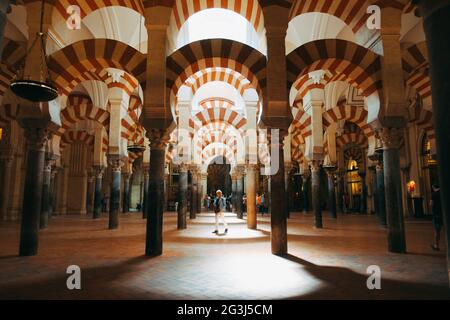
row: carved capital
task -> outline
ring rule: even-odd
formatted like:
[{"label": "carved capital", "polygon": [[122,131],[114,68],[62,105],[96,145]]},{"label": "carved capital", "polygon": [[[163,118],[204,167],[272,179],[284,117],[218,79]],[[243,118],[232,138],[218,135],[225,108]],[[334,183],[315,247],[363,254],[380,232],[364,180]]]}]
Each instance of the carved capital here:
[{"label": "carved capital", "polygon": [[121,172],[121,169],[124,164],[124,162],[121,158],[120,156],[114,155],[109,155],[108,158],[108,164],[113,172]]},{"label": "carved capital", "polygon": [[28,148],[32,150],[39,151],[45,151],[45,147],[50,137],[51,133],[48,129],[42,128],[24,128],[24,132],[27,142]]},{"label": "carved capital", "polygon": [[170,139],[170,135],[168,131],[169,130],[161,129],[151,129],[146,132],[146,135],[150,142],[150,149],[153,150],[165,150],[166,147]]},{"label": "carved capital", "polygon": [[321,165],[322,167],[323,161],[321,160],[313,160],[309,162],[311,169],[312,173],[320,171]]},{"label": "carved capital", "polygon": [[387,128],[383,127],[376,130],[376,136],[382,141],[383,147],[384,150],[393,149],[398,149],[402,146],[403,140],[403,129],[399,128]]},{"label": "carved capital", "polygon": [[94,166],[93,168],[94,174],[97,179],[99,179],[103,178],[104,170],[105,168],[102,166]]}]

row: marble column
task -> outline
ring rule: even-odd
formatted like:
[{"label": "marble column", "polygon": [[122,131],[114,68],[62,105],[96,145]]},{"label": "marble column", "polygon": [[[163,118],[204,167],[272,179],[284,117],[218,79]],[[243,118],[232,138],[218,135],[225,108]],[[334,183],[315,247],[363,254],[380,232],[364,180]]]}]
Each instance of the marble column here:
[{"label": "marble column", "polygon": [[245,169],[241,166],[240,165],[237,169],[236,176],[236,198],[235,202],[236,208],[237,218],[239,219],[243,219],[243,204],[244,184],[244,180],[243,182],[244,176],[244,171]]},{"label": "marble column", "polygon": [[381,226],[385,227],[387,226],[386,213],[385,189],[384,180],[384,172],[383,163],[380,155],[380,158],[377,163],[376,166],[376,178],[377,186],[376,190],[377,194],[377,198],[378,204],[377,203],[378,211],[377,213]]},{"label": "marble column", "polygon": [[110,199],[109,222],[109,230],[118,229],[119,225],[119,218],[121,191],[121,170],[124,163],[118,155],[108,155],[108,163],[111,169],[112,176],[110,188]]},{"label": "marble column", "polygon": [[188,193],[188,169],[186,165],[182,164],[179,169],[179,179],[178,202],[178,210],[177,215],[178,213],[177,226],[178,230],[182,230],[187,228],[187,215]]},{"label": "marble column", "polygon": [[102,186],[104,169],[102,166],[96,166],[95,169],[95,181],[94,202],[94,207],[93,218],[98,220],[101,216],[102,212],[102,203],[103,197],[102,190],[103,184]]},{"label": "marble column", "polygon": [[326,167],[325,169],[327,174],[328,182],[328,208],[330,215],[331,218],[336,219],[337,217],[336,195],[335,180],[335,175],[336,167],[332,166],[330,167]]},{"label": "marble column", "polygon": [[162,255],[163,249],[163,219],[164,197],[165,192],[164,188],[165,158],[166,146],[169,140],[168,131],[156,129],[150,130],[147,129],[147,135],[150,141],[150,158],[151,160],[149,176],[149,195],[148,206],[146,206],[147,217],[146,238],[146,256],[158,256]]},{"label": "marble column", "polygon": [[403,137],[401,128],[380,128],[377,132],[383,143],[383,152],[384,176],[385,188],[386,214],[388,229],[388,248],[389,252],[398,253],[406,253],[406,244],[404,224],[404,217],[402,197],[402,187],[400,173],[400,148]]},{"label": "marble column", "polygon": [[87,195],[86,200],[87,198],[87,213],[89,214],[93,214],[94,210],[94,204],[93,204],[95,196],[94,194],[95,192],[95,174],[94,170],[90,170],[88,173],[88,178]]},{"label": "marble column", "polygon": [[320,187],[320,181],[321,161],[311,161],[311,169],[312,175],[311,173],[312,189],[312,200],[315,219],[315,227],[319,229],[323,228],[322,215],[322,211],[320,197],[321,188]]},{"label": "marble column", "polygon": [[270,150],[277,152],[278,150],[278,156],[279,166],[278,171],[270,176],[270,192],[271,214],[271,243],[272,253],[276,255],[284,255],[288,253],[287,232],[286,203],[285,200],[285,179],[284,156],[283,143],[285,134],[280,134],[279,141],[274,140],[270,141]]},{"label": "marble column", "polygon": [[147,212],[148,212],[146,208],[148,206],[149,202],[149,181],[150,175],[149,177],[150,167],[148,166],[144,166],[143,169],[144,180],[143,187],[143,202],[142,207],[143,219],[146,219],[147,217]]},{"label": "marble column", "polygon": [[42,230],[48,228],[49,213],[50,201],[50,186],[51,174],[53,162],[52,160],[46,160],[45,163],[43,173],[42,199],[39,228]]},{"label": "marble column", "polygon": [[257,226],[256,198],[256,175],[257,165],[247,165],[246,172],[246,184],[247,206],[247,225],[248,229],[252,229],[256,230]]},{"label": "marble column", "polygon": [[45,158],[45,146],[48,140],[49,133],[46,129],[26,128],[24,129],[27,142],[27,163],[25,181],[23,200],[19,255],[22,256],[32,256],[38,254],[38,235],[42,202],[43,173]]},{"label": "marble column", "polygon": [[7,220],[9,215],[8,212],[8,208],[10,200],[11,182],[11,176],[13,164],[13,156],[9,156],[5,158],[4,157],[3,162],[4,166],[3,167],[4,175],[3,173],[2,190],[1,199],[0,216],[3,220]]},{"label": "marble column", "polygon": [[122,176],[124,180],[123,191],[122,208],[123,213],[127,214],[128,213],[130,212],[130,180],[131,174],[129,173],[123,173]]},{"label": "marble column", "polygon": [[450,170],[447,169],[450,162],[450,127],[447,120],[450,119],[450,110],[448,106],[448,101],[450,94],[450,59],[448,58],[450,53],[450,40],[448,34],[448,30],[450,30],[450,0],[440,0],[430,1],[420,0],[418,1],[421,14],[424,20],[424,27],[429,54],[430,66],[430,71],[432,83],[433,115],[434,126],[436,133],[436,142],[439,167],[438,168],[440,181],[443,218],[446,232],[447,246],[448,273],[450,279]]},{"label": "marble column", "polygon": [[363,171],[359,172],[359,175],[361,178],[362,183],[361,198],[360,210],[359,210],[361,214],[367,214],[367,199],[368,193],[366,181],[366,172],[361,172]]}]

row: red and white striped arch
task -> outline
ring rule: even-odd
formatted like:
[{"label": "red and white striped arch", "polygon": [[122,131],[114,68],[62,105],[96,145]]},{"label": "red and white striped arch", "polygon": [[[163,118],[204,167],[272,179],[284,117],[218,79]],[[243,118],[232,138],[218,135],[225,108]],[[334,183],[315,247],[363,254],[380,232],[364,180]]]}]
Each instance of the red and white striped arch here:
[{"label": "red and white striped arch", "polygon": [[122,70],[130,74],[139,81],[145,80],[146,66],[146,56],[130,46],[118,41],[107,39],[90,39],[74,43],[56,52],[49,57],[49,68],[53,74],[55,83],[61,91],[66,92],[83,74],[88,73],[93,70],[101,70],[109,68],[114,68]]},{"label": "red and white striped arch", "polygon": [[255,49],[249,46],[235,41],[224,39],[209,39],[195,42],[185,46],[175,52],[167,58],[167,87],[171,92],[171,101],[172,105],[175,103],[177,94],[180,87],[185,84],[188,79],[199,71],[211,68],[222,68],[234,70],[239,73],[248,80],[252,88],[260,92],[260,88],[264,88],[266,83],[266,57]]},{"label": "red and white striped arch", "polygon": [[192,93],[195,95],[196,91],[204,85],[210,82],[215,82],[215,81],[228,83],[232,86],[238,91],[242,97],[245,91],[245,90],[251,88],[251,84],[244,76],[237,72],[233,70],[224,68],[208,68],[198,72],[193,75],[187,80],[185,84],[192,89]]},{"label": "red and white striped arch", "polygon": [[2,47],[1,65],[2,64],[6,66],[12,71],[17,71],[24,62],[27,50],[27,42],[21,42],[13,40],[7,37],[4,37]]},{"label": "red and white striped arch", "polygon": [[68,107],[62,110],[60,114],[61,118],[61,126],[56,133],[56,135],[62,136],[66,130],[70,128],[76,123],[80,121],[87,120],[92,120],[100,123],[108,132],[109,128],[109,121],[110,117],[108,112],[106,110],[94,107],[89,97],[83,96],[70,96],[68,101],[69,105]]},{"label": "red and white striped arch", "polygon": [[[304,139],[308,137],[311,136],[312,132],[312,125],[311,116],[299,108],[293,106],[292,111],[293,117],[292,128],[293,126],[295,132],[300,134],[303,140]],[[293,136],[293,139],[297,138]]]},{"label": "red and white striped arch", "polygon": [[295,0],[290,13],[290,20],[291,20],[300,15],[313,12],[319,13],[323,13],[335,16],[344,22],[356,33],[363,27],[364,27],[370,15],[366,12],[369,5],[377,5],[382,8],[388,7],[392,7],[400,9],[407,13],[411,12],[415,8],[411,4],[411,0],[380,0],[376,1],[370,0],[348,0],[344,1],[328,0]]},{"label": "red and white striped arch", "polygon": [[133,10],[144,16],[144,8],[142,0],[88,0],[90,1],[82,0],[54,0],[54,7],[57,13],[66,21],[69,17],[67,13],[67,8],[71,5],[76,5],[80,7],[80,14],[82,20],[91,13],[97,10],[107,7],[116,6],[125,7]]},{"label": "red and white striped arch", "polygon": [[423,109],[416,108],[413,113],[411,117],[410,122],[414,122],[417,126],[425,131],[429,140],[433,140],[433,143],[436,137],[435,135],[435,131],[433,121],[433,115],[432,111]]},{"label": "red and white striped arch", "polygon": [[10,84],[14,76],[14,71],[13,73],[10,69],[3,65],[0,65],[0,105],[2,100],[2,99],[5,95],[8,90],[9,90]]},{"label": "red and white striped arch", "polygon": [[365,110],[363,106],[345,105],[341,105],[333,108],[323,113],[323,125],[325,130],[331,125],[339,121],[344,120],[354,123],[361,129],[365,136],[370,137],[374,135],[372,128],[367,122],[367,118],[368,114],[367,110]]},{"label": "red and white striped arch", "polygon": [[69,145],[77,142],[85,144],[91,147],[94,147],[95,140],[94,136],[84,131],[66,131],[62,136],[60,142],[60,144],[61,154],[65,148]]},{"label": "red and white striped arch", "polygon": [[119,88],[124,90],[127,94],[131,96],[135,91],[139,85],[138,80],[128,73],[124,72],[123,76],[121,76],[119,81],[115,81],[111,76],[107,69],[94,69],[90,70],[86,70],[80,73],[78,76],[74,77],[70,84],[66,88],[61,88],[62,94],[69,95],[72,91],[75,88],[81,83],[85,81],[91,81],[91,80],[104,82],[108,88]]},{"label": "red and white striped arch", "polygon": [[420,95],[426,106],[431,106],[431,98],[432,92],[431,83],[431,79],[429,75],[429,65],[428,50],[425,42],[422,42],[409,47],[402,52],[402,61],[405,79],[407,85],[415,89],[416,92]]},{"label": "red and white striped arch", "polygon": [[203,10],[215,8],[227,9],[243,16],[254,28],[258,34],[262,34],[264,30],[264,19],[263,12],[258,0],[175,0],[173,7],[169,32],[171,45],[174,50],[178,38],[179,32],[182,27],[191,16]]},{"label": "red and white striped arch", "polygon": [[224,122],[229,124],[235,128],[241,131],[247,123],[246,118],[237,112],[225,107],[216,107],[214,108],[208,108],[201,111],[197,113],[193,116],[189,122],[191,128],[198,129],[204,126],[209,123],[216,122]]},{"label": "red and white striped arch", "polygon": [[334,74],[345,75],[345,79],[361,90],[363,96],[368,97],[374,94],[381,95],[382,82],[381,77],[381,68],[380,57],[368,49],[348,41],[337,39],[327,39],[309,42],[298,48],[287,56],[288,71],[288,89],[294,89],[301,88],[301,83],[305,81],[305,78],[310,72],[320,70],[327,70]]}]

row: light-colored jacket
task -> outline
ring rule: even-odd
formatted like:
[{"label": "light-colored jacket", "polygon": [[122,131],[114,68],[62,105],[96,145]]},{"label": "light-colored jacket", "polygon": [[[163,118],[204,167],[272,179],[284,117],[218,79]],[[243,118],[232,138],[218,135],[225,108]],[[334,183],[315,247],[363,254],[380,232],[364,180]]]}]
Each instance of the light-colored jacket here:
[{"label": "light-colored jacket", "polygon": [[226,208],[226,201],[224,197],[219,198],[217,197],[216,196],[214,203],[215,206],[217,206],[217,204],[218,204],[220,211],[224,211]]}]

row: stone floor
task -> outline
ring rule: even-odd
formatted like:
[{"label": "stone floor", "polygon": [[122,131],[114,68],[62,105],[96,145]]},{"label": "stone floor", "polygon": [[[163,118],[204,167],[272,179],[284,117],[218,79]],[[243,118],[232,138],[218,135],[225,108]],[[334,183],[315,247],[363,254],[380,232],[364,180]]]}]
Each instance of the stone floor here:
[{"label": "stone floor", "polygon": [[[289,256],[281,258],[270,254],[270,217],[258,217],[258,231],[248,231],[244,222],[229,214],[230,230],[228,235],[213,236],[213,217],[209,214],[203,214],[194,221],[190,221],[188,230],[176,231],[176,215],[168,212],[165,219],[164,242],[164,256],[150,259],[143,256],[145,236],[145,223],[138,213],[121,217],[120,230],[107,231],[107,216],[95,221],[87,217],[56,217],[51,220],[49,229],[40,233],[39,256],[23,258],[17,257],[19,234],[19,222],[0,222],[0,299],[7,299],[250,299],[398,299],[402,298],[449,299],[449,294],[445,255],[442,251],[437,253],[431,251],[432,231],[430,222],[410,221],[406,222],[408,254],[402,255],[387,253],[385,230],[379,227],[375,218],[371,216],[341,216],[338,220],[324,219],[325,230],[314,230],[312,215],[293,214],[288,226],[289,240]],[[80,266],[82,273],[82,290],[69,291],[66,287],[66,268],[73,264]],[[366,284],[367,277],[366,270],[369,265],[378,265],[382,271],[382,290],[368,291]]]}]

